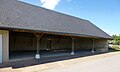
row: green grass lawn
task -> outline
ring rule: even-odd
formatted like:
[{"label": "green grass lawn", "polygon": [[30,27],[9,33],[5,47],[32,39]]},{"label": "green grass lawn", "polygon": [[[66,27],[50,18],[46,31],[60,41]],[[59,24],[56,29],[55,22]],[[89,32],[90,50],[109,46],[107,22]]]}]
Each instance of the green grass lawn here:
[{"label": "green grass lawn", "polygon": [[120,46],[118,45],[114,45],[110,47],[109,46],[109,51],[115,52],[116,51],[120,51]]}]

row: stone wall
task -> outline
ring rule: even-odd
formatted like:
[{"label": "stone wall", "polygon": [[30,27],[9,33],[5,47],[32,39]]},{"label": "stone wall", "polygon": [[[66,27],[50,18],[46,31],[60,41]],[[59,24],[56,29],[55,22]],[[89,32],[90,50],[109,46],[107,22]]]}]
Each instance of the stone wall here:
[{"label": "stone wall", "polygon": [[0,34],[2,35],[2,58],[3,62],[7,62],[9,59],[9,31],[5,30],[0,30]]},{"label": "stone wall", "polygon": [[95,50],[98,51],[104,52],[108,51],[108,40],[106,39],[96,39],[95,42]]}]

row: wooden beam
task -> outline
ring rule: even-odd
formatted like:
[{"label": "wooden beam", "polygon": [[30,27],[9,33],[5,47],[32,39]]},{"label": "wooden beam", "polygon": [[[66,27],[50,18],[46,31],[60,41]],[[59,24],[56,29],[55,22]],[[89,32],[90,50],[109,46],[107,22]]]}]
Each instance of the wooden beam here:
[{"label": "wooden beam", "polygon": [[36,54],[35,58],[38,59],[40,58],[39,49],[39,42],[41,39],[43,35],[43,32],[41,35],[38,33],[34,33],[37,39],[37,45]]},{"label": "wooden beam", "polygon": [[99,38],[94,36],[81,35],[81,36],[70,33],[72,34],[70,34],[57,32],[53,32],[43,31],[31,30],[19,29],[14,29],[9,31],[23,32],[32,33],[37,33],[41,34],[42,33],[46,34],[57,35],[61,36],[72,37],[70,36],[77,38]]}]

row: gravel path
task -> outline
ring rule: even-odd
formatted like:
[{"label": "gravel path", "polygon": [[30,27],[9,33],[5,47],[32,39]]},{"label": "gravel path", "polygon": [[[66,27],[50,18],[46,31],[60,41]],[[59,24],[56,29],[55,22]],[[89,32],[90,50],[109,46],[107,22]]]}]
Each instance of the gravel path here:
[{"label": "gravel path", "polygon": [[[35,62],[36,63],[35,59],[34,61],[32,60],[28,60],[27,62],[25,61],[16,62],[15,64],[17,63],[21,65],[23,65],[23,63],[27,64],[26,63],[30,64],[27,66],[23,66],[19,68],[19,67],[14,68],[11,66],[7,66],[3,68],[0,68],[0,72],[120,72],[120,51],[116,52],[112,52],[100,54],[92,55],[83,57],[79,57],[79,56],[74,58],[74,55],[73,58],[62,60],[54,62],[53,62],[42,64],[37,61],[37,64],[33,65],[29,65],[33,62],[33,63]],[[60,58],[59,56],[58,60]],[[68,56],[67,58],[69,58]],[[41,63],[41,60],[40,61]]]},{"label": "gravel path", "polygon": [[94,60],[88,62],[73,64],[72,65],[65,67],[63,67],[59,68],[61,67],[52,69],[41,71],[44,72],[120,72],[120,54],[116,55],[111,57],[105,58]]}]

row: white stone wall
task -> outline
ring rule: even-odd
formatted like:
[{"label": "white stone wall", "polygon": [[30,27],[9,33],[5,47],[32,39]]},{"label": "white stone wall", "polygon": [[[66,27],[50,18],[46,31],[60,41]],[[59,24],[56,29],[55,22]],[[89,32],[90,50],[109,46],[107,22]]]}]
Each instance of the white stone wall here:
[{"label": "white stone wall", "polygon": [[3,54],[2,58],[3,62],[7,62],[9,59],[9,31],[5,30],[0,30],[0,34],[2,34],[2,40],[3,38],[2,43],[3,44],[2,47],[3,45],[2,50],[2,56]]}]

